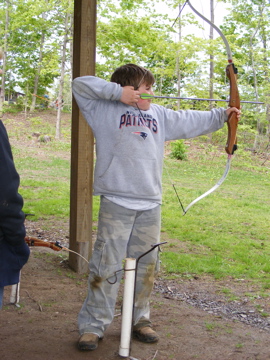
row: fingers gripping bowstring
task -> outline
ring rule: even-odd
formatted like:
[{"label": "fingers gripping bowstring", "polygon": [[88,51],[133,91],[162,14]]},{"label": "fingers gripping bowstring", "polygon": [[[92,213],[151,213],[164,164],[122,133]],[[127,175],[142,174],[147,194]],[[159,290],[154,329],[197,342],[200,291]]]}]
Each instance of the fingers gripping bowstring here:
[{"label": "fingers gripping bowstring", "polygon": [[[144,73],[138,84],[135,88],[135,90],[138,90],[139,88],[142,84],[148,71],[145,69],[144,68]],[[142,123],[145,123],[144,117],[141,110],[136,102],[136,106],[139,112],[139,116],[141,119]]]}]

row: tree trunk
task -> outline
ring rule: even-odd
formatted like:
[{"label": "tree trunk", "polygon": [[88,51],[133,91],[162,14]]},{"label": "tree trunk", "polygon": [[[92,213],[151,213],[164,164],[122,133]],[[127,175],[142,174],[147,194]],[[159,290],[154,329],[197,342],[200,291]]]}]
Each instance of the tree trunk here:
[{"label": "tree trunk", "polygon": [[[250,50],[251,62],[254,80],[254,84],[255,100],[258,101],[258,91],[257,78],[257,74],[255,68],[254,58],[253,49],[253,40],[255,37],[259,29],[261,23],[261,19],[260,19],[256,28],[254,32],[251,36],[250,39]],[[260,114],[258,104],[257,107],[257,114],[259,114],[257,118],[257,133],[255,136],[253,147],[254,150],[256,150],[258,144],[260,129]]]},{"label": "tree trunk", "polygon": [[[214,95],[213,94],[214,73],[214,56],[211,49],[210,57],[210,61],[209,78],[209,95],[210,99],[213,99]],[[210,0],[210,10],[211,22],[214,23],[214,0]],[[210,41],[210,45],[212,48],[212,42],[214,37],[213,33],[214,29],[211,25],[210,28],[210,32],[209,37]],[[211,102],[210,101],[209,107],[210,109],[213,107],[213,103]]]},{"label": "tree trunk", "polygon": [[30,107],[30,111],[34,111],[36,104],[36,97],[38,89],[39,78],[41,69],[43,54],[43,50],[45,39],[45,34],[43,30],[40,43],[39,56],[39,58],[37,70],[35,77],[34,84],[34,88],[32,96],[32,102]]},{"label": "tree trunk", "polygon": [[[177,54],[176,64],[177,78],[177,96],[180,97],[181,91],[181,79],[182,81],[180,66],[180,52],[178,49]],[[181,43],[182,35],[181,17],[181,13],[179,16],[178,29],[178,37],[179,43]],[[181,105],[181,101],[180,98],[177,102],[177,109],[179,110]],[[182,7],[182,4],[179,4],[179,12]]]},{"label": "tree trunk", "polygon": [[[210,55],[210,59],[209,78],[209,98],[212,99],[213,99],[214,96],[213,95],[214,89],[213,91],[214,75],[214,56],[211,49]],[[210,18],[212,23],[214,23],[214,0],[210,0]],[[210,43],[210,47],[212,50],[212,44],[214,36],[214,29],[210,24],[210,31],[209,35]],[[210,111],[213,107],[213,104],[210,100],[209,105],[209,109]],[[209,134],[208,135],[209,141],[212,142],[212,133],[211,133]]]},{"label": "tree trunk", "polygon": [[2,51],[2,58],[3,62],[2,71],[2,81],[0,95],[0,114],[2,117],[4,103],[5,99],[5,80],[6,64],[7,44],[8,33],[9,19],[9,0],[7,0],[6,3],[6,9],[5,24],[4,43],[4,47]]},{"label": "tree trunk", "polygon": [[[73,64],[73,46],[74,30],[73,32],[74,26],[74,14],[72,14],[74,13],[70,14],[70,60],[69,58],[70,64]],[[71,67],[71,71],[70,75],[71,74],[70,78],[72,78],[72,69]]]},{"label": "tree trunk", "polygon": [[[36,97],[38,90],[39,79],[42,65],[43,54],[43,50],[45,42],[45,30],[42,30],[40,44],[39,53],[39,57],[37,71],[35,77],[34,84],[34,88],[32,96],[32,102],[30,107],[30,111],[34,111],[36,104]],[[44,11],[42,14],[43,21],[44,20],[46,20],[47,15]]]},{"label": "tree trunk", "polygon": [[[257,27],[260,32],[261,40],[262,38],[264,57],[263,55],[264,63],[265,81],[268,85],[270,81],[268,63],[268,52],[267,43],[268,39],[266,30],[263,11],[265,7],[260,7],[260,19]],[[264,127],[263,129],[261,118],[259,113],[257,120],[257,131],[254,142],[253,147],[254,151],[259,147],[260,137],[263,133]],[[270,133],[270,108],[269,103],[270,95],[269,91],[265,94],[266,100],[266,120],[268,125],[266,129],[268,136]],[[254,69],[253,54],[252,55],[252,62],[253,70],[255,85],[255,90],[256,100],[258,99],[256,73]],[[251,38],[250,43],[252,50],[252,41],[258,31],[256,30]]]},{"label": "tree trunk", "polygon": [[57,102],[58,104],[57,112],[56,129],[56,133],[55,138],[60,140],[61,136],[61,113],[63,101],[63,93],[64,79],[65,73],[66,55],[67,43],[68,43],[69,25],[70,15],[67,11],[65,18],[65,26],[63,43],[61,61],[61,74],[59,84],[59,89]]},{"label": "tree trunk", "polygon": [[[270,83],[269,70],[268,51],[269,51],[267,47],[267,40],[268,40],[265,29],[265,25],[261,27],[262,31],[262,35],[264,54],[265,74],[265,81],[268,85]],[[268,124],[267,131],[268,136],[270,133],[270,107],[269,103],[270,99],[270,95],[269,90],[266,94],[266,104],[267,102],[266,109],[266,120]],[[261,126],[257,126],[258,134],[258,135],[261,134],[262,131]],[[261,16],[263,16],[262,12],[261,11]]]}]

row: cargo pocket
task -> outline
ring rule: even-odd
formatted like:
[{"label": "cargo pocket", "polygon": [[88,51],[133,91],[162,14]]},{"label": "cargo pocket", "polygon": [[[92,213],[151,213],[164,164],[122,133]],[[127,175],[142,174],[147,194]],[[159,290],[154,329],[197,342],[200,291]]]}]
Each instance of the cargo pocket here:
[{"label": "cargo pocket", "polygon": [[122,265],[120,261],[120,265],[115,257],[116,256],[112,256],[112,251],[109,251],[107,244],[104,241],[97,239],[95,243],[94,248],[93,254],[91,259],[89,267],[90,271],[94,272],[94,273],[103,280],[109,279],[108,280],[113,283],[116,278],[116,272],[121,269]]}]

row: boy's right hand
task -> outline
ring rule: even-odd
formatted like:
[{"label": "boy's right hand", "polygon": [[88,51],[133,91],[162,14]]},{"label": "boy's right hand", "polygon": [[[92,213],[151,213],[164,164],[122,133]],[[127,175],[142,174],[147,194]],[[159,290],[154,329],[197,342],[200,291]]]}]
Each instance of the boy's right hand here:
[{"label": "boy's right hand", "polygon": [[122,95],[120,99],[121,102],[128,105],[135,106],[139,100],[140,99],[140,95],[139,91],[133,89],[135,88],[131,86],[126,86],[124,87],[123,88]]}]

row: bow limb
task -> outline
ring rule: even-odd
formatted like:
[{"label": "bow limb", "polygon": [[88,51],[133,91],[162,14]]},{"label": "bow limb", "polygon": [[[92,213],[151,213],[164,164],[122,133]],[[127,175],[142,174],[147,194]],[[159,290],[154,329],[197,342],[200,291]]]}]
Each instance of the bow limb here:
[{"label": "bow limb", "polygon": [[27,236],[23,239],[25,239],[25,241],[28,245],[29,246],[35,246],[48,247],[55,251],[60,251],[63,247],[57,241],[55,242],[50,242],[42,240],[39,239],[34,237]]},{"label": "bow limb", "polygon": [[[25,236],[24,240],[29,247],[32,246],[37,246],[48,247],[56,251],[60,251],[63,247],[61,246],[59,242],[56,241],[55,243],[41,240],[37,238],[28,236]],[[18,307],[20,307],[19,303],[20,295],[20,281],[16,284],[12,285],[11,290],[10,299],[10,303],[14,304]]]},{"label": "bow limb", "polygon": [[227,161],[226,165],[225,170],[222,176],[216,184],[209,190],[194,200],[183,210],[185,215],[190,208],[196,203],[216,190],[223,182],[226,178],[228,173],[229,173],[231,162],[231,155],[228,155]]},{"label": "bow limb", "polygon": [[52,242],[41,240],[37,238],[28,236],[27,235],[24,239],[28,246],[33,246],[48,247],[55,251],[65,250],[66,251],[71,252],[79,256],[83,259],[88,263],[89,261],[84,257],[80,254],[66,247],[61,245],[58,241]]},{"label": "bow limb", "polygon": [[227,39],[220,29],[213,23],[208,19],[205,17],[194,8],[189,0],[186,0],[186,2],[193,11],[195,13],[205,21],[216,30],[223,40],[226,47],[226,49],[229,63],[230,62],[232,62],[232,53],[228,42]]},{"label": "bow limb", "polygon": [[[219,181],[209,190],[191,202],[184,210],[184,215],[194,204],[214,191],[223,183],[229,173],[232,155],[237,148],[237,138],[236,136],[238,120],[236,112],[231,112],[229,116],[227,121],[228,129],[228,136],[226,144],[225,149],[228,155],[227,163],[223,174]],[[226,68],[226,73],[230,83],[230,94],[229,107],[235,107],[240,110],[240,99],[237,84],[237,77],[236,79],[237,70],[233,63],[231,50],[228,42],[226,38],[219,28],[208,19],[198,12],[191,4],[189,0],[186,1],[186,2],[194,12],[213,27],[219,34],[222,38],[225,44],[227,52],[228,60],[228,64]]]}]

